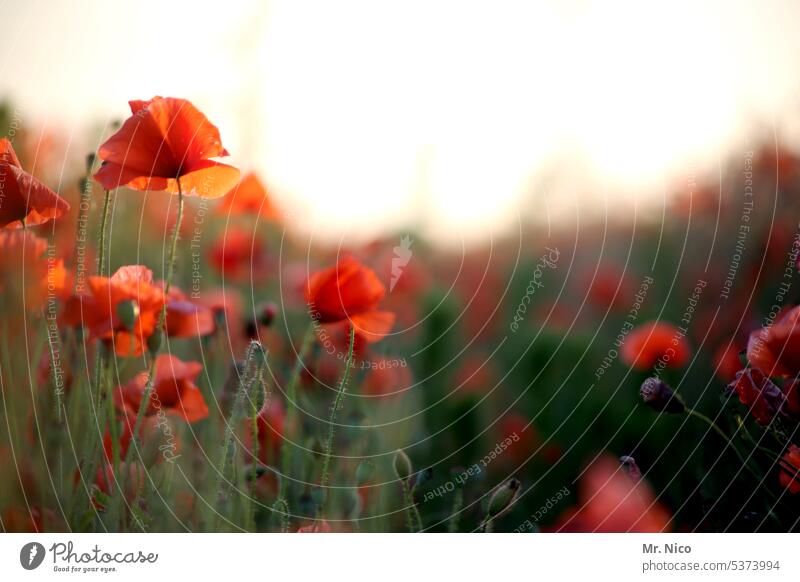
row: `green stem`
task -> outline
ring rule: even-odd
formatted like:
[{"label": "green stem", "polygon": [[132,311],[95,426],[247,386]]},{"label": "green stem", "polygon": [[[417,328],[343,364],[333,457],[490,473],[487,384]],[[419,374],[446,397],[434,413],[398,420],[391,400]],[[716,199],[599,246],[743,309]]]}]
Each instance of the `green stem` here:
[{"label": "green stem", "polygon": [[415,524],[415,518],[411,508],[414,507],[413,495],[407,483],[406,479],[401,479],[401,484],[403,491],[403,498],[406,505],[406,523],[410,534],[416,532]]},{"label": "green stem", "polygon": [[750,474],[760,482],[763,482],[763,476],[758,474],[747,461],[725,432],[711,419],[707,416],[687,406],[686,411],[688,415],[693,416],[704,422],[708,425],[724,439],[737,456],[741,462],[743,467],[747,469]]},{"label": "green stem", "polygon": [[[178,187],[178,213],[172,236],[167,272],[165,278],[164,301],[156,328],[155,333],[165,334],[165,327],[167,307],[167,298],[171,285],[175,264],[178,240],[183,216],[184,204],[184,197],[180,183],[179,176],[176,180]],[[135,422],[130,445],[125,456],[126,466],[130,459],[133,449],[139,446],[138,438],[144,415],[155,381],[156,362],[163,343],[163,338],[151,353],[151,360],[144,392],[141,399]]]},{"label": "green stem", "polygon": [[340,409],[347,389],[353,357],[355,337],[355,329],[351,324],[349,335],[349,344],[345,370],[330,412],[328,436],[324,452],[322,474],[320,485],[323,489],[327,487],[329,479],[330,464],[333,450],[335,435],[335,424],[338,410]]},{"label": "green stem", "polygon": [[293,466],[293,449],[289,446],[293,441],[293,433],[297,419],[297,385],[303,369],[305,357],[312,344],[315,326],[313,324],[307,329],[297,356],[294,369],[288,383],[286,391],[286,428],[284,432],[281,454],[281,469],[279,493],[279,499],[286,505],[288,514],[288,502],[287,498],[289,482],[289,475]]},{"label": "green stem", "polygon": [[[245,397],[248,392],[256,342],[251,342],[247,349],[245,356],[245,365],[240,378],[231,411],[228,423],[226,424],[222,448],[222,453],[217,476],[217,503],[226,503],[229,489],[226,475],[228,466],[232,461],[234,456],[232,451],[235,429],[242,417],[242,413]],[[216,516],[219,517],[219,511]]]},{"label": "green stem", "polygon": [[463,490],[459,487],[454,494],[453,507],[452,505],[451,514],[448,525],[448,533],[456,533],[458,530],[458,526],[460,513],[463,503]]}]

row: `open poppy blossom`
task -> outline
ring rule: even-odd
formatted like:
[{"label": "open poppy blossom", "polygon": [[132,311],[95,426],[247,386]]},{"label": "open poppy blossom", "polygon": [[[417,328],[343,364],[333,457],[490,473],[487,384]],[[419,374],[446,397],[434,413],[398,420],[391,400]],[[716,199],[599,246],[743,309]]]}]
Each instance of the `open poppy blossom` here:
[{"label": "open poppy blossom", "polygon": [[0,228],[21,227],[24,223],[27,227],[42,224],[52,219],[59,218],[69,210],[69,204],[61,197],[30,174],[23,170],[10,141],[4,137],[0,141]]},{"label": "open poppy blossom", "polygon": [[223,276],[234,280],[261,279],[264,274],[264,267],[266,259],[263,249],[264,245],[260,238],[251,234],[247,234],[239,229],[231,228],[220,235],[210,250],[210,262]]},{"label": "open poppy blossom", "polygon": [[218,212],[222,214],[247,214],[260,217],[268,220],[279,221],[282,215],[274,204],[265,186],[254,172],[248,172],[236,185],[232,190],[225,195],[221,204],[218,208]]},{"label": "open poppy blossom", "polygon": [[165,299],[163,289],[153,282],[153,272],[142,265],[120,267],[111,277],[95,276],[88,279],[88,293],[70,298],[66,304],[63,317],[68,325],[82,326],[88,330],[90,339],[98,339],[113,341],[116,353],[120,355],[140,355],[148,339],[155,331]]},{"label": "open poppy blossom", "polygon": [[[195,422],[208,416],[208,408],[202,394],[195,381],[202,370],[202,365],[197,362],[185,362],[170,354],[160,354],[156,360],[156,369],[152,392],[145,414],[149,416],[156,414],[162,409],[165,413],[183,418],[188,422]],[[114,397],[116,406],[135,419],[148,381],[148,371],[137,374],[131,381],[115,390]]]},{"label": "open poppy blossom", "polygon": [[306,299],[313,318],[323,325],[349,321],[356,333],[370,343],[377,342],[388,334],[394,323],[395,317],[393,313],[379,310],[378,305],[385,295],[386,290],[373,271],[350,256],[341,260],[334,266],[314,274],[307,280]]},{"label": "open poppy blossom", "polygon": [[180,338],[201,336],[213,333],[215,326],[212,311],[207,307],[190,302],[178,288],[172,287],[167,297],[164,293],[163,283],[154,281],[152,271],[144,266],[123,266],[110,277],[93,276],[88,279],[88,292],[71,297],[66,303],[62,318],[67,325],[82,326],[88,330],[90,339],[100,339],[113,342],[117,355],[140,355],[151,336],[155,333],[161,311],[166,301],[165,329],[168,336]]},{"label": "open poppy blossom", "polygon": [[560,532],[635,533],[657,533],[669,531],[671,518],[666,508],[658,502],[649,485],[643,479],[635,479],[612,458],[605,456],[597,460],[584,474],[581,480],[579,490],[580,507],[569,511],[562,515],[554,530]]},{"label": "open poppy blossom", "polygon": [[656,364],[660,363],[666,368],[674,368],[681,367],[689,361],[691,353],[688,342],[675,326],[661,322],[650,322],[641,325],[632,331],[626,339],[620,351],[620,357],[625,364],[638,370],[647,371],[652,369]]},{"label": "open poppy blossom", "polygon": [[737,394],[741,403],[748,407],[749,411],[759,424],[763,426],[768,426],[778,414],[784,413],[785,396],[779,387],[772,382],[763,372],[755,368],[746,368],[736,373],[735,380],[729,384],[729,390]]},{"label": "open poppy blossom", "polygon": [[750,334],[747,349],[747,357],[750,364],[758,368],[769,376],[792,377],[800,374],[800,306],[795,306],[781,312],[772,325],[756,330]]},{"label": "open poppy blossom", "polygon": [[56,296],[61,296],[66,293],[70,277],[61,260],[47,255],[48,245],[45,239],[35,236],[30,231],[14,230],[0,230],[0,290],[4,301],[25,299],[25,306],[28,310],[39,308],[50,291]]},{"label": "open poppy blossom", "polygon": [[114,135],[101,145],[97,154],[103,163],[93,177],[107,190],[125,186],[137,190],[167,191],[177,195],[180,187],[184,194],[208,198],[214,198],[224,195],[235,185],[239,177],[239,169],[210,159],[229,155],[222,145],[219,131],[195,106],[185,99],[158,96],[148,101],[137,100],[129,102],[132,114]]},{"label": "open poppy blossom", "polygon": [[216,328],[213,311],[209,307],[190,301],[181,290],[172,286],[167,297],[167,306],[165,324],[166,334],[171,337],[184,338],[210,335]]},{"label": "open poppy blossom", "polygon": [[779,463],[781,471],[779,475],[780,484],[792,494],[800,493],[800,447],[791,444]]}]

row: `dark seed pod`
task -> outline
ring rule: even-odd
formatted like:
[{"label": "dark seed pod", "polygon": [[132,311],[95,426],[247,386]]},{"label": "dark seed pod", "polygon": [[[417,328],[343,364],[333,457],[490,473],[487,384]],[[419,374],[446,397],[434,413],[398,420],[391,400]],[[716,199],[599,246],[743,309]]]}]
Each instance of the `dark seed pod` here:
[{"label": "dark seed pod", "polygon": [[644,403],[651,408],[660,412],[675,413],[681,413],[685,412],[685,405],[679,396],[675,394],[671,387],[659,378],[655,377],[650,377],[643,382],[640,388],[640,394]]}]

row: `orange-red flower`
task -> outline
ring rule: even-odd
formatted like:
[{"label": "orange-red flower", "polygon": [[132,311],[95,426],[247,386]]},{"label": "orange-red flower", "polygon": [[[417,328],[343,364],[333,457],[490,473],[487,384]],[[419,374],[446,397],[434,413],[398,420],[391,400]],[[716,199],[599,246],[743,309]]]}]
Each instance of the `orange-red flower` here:
[{"label": "orange-red flower", "polygon": [[750,364],[760,369],[768,376],[793,377],[800,373],[800,306],[795,306],[782,312],[770,326],[753,331],[749,338],[747,349],[747,357]]},{"label": "orange-red flower", "polygon": [[[197,362],[184,362],[169,353],[157,356],[155,377],[153,388],[145,414],[149,416],[159,412],[180,417],[189,422],[194,422],[208,417],[208,408],[202,393],[194,382],[202,370],[202,365]],[[148,371],[143,371],[126,384],[118,388],[114,395],[115,403],[118,408],[135,418],[138,411],[148,378]]]},{"label": "orange-red flower", "polygon": [[224,232],[215,242],[210,251],[210,263],[226,278],[237,280],[245,280],[249,278],[256,280],[263,278],[265,270],[266,258],[264,252],[264,244],[260,238],[244,232],[238,229],[231,229]]},{"label": "orange-red flower", "polygon": [[62,318],[67,325],[82,326],[88,330],[89,338],[113,341],[115,352],[120,355],[140,355],[156,329],[165,301],[166,305],[165,329],[169,336],[181,338],[208,335],[214,331],[213,314],[209,308],[189,302],[179,289],[172,287],[168,296],[164,296],[163,283],[153,281],[153,272],[144,266],[137,265],[120,267],[111,277],[90,277],[87,282],[87,293],[74,296],[67,301]]},{"label": "orange-red flower", "polygon": [[266,188],[254,172],[249,172],[240,180],[232,190],[225,195],[221,204],[218,208],[218,212],[222,214],[247,214],[257,216],[267,220],[279,221],[282,215],[274,204]]},{"label": "orange-red flower", "polygon": [[691,353],[689,345],[683,334],[671,324],[660,322],[650,322],[641,325],[629,333],[620,351],[620,357],[625,364],[636,369],[647,371],[659,364],[666,368],[672,368],[681,367],[689,361]]},{"label": "orange-red flower", "polygon": [[378,305],[385,295],[386,290],[373,271],[350,256],[341,260],[334,266],[312,275],[307,282],[306,297],[313,318],[321,324],[329,324],[349,321],[356,333],[370,343],[378,341],[387,335],[393,326],[395,317],[393,313],[379,310]]},{"label": "orange-red flower", "polygon": [[371,396],[399,396],[404,394],[413,384],[412,374],[406,363],[402,360],[385,358],[381,357],[375,360],[364,362],[363,366],[369,366],[369,370],[365,376],[361,388],[363,394]]},{"label": "orange-red flower", "polygon": [[298,528],[297,533],[331,533],[332,529],[329,523],[323,519],[319,521],[315,521],[309,525]]},{"label": "orange-red flower", "polygon": [[748,407],[749,411],[759,424],[766,426],[770,424],[778,414],[784,414],[785,397],[780,388],[776,385],[757,368],[746,368],[736,373],[734,381],[730,383],[728,389],[737,394],[741,403]]},{"label": "orange-red flower", "polygon": [[34,177],[23,170],[10,141],[4,137],[0,142],[0,229],[14,226],[19,227],[24,223],[28,226],[38,225],[61,216],[69,210],[69,204],[57,194]]},{"label": "orange-red flower", "polygon": [[782,486],[787,489],[790,493],[795,494],[800,493],[800,448],[794,445],[790,445],[788,450],[782,458],[780,462],[780,467],[781,471],[779,475],[779,481]]},{"label": "orange-red flower", "polygon": [[64,314],[65,323],[72,325],[81,325],[88,330],[90,339],[101,339],[114,342],[115,352],[121,355],[136,355],[141,354],[148,338],[154,333],[165,299],[163,289],[153,282],[152,271],[143,266],[123,266],[110,277],[91,276],[87,282],[88,294],[73,296],[66,304]]},{"label": "orange-red flower", "polygon": [[715,367],[715,372],[718,377],[725,382],[731,382],[735,377],[737,372],[743,367],[739,357],[740,350],[738,344],[727,343],[720,346],[715,353],[713,362]]},{"label": "orange-red flower", "polygon": [[166,334],[171,337],[184,338],[210,335],[216,328],[213,311],[206,306],[191,302],[181,290],[175,287],[171,287],[167,299],[167,306],[165,324]]},{"label": "orange-red flower", "polygon": [[235,185],[239,177],[239,170],[211,159],[229,155],[222,145],[219,131],[195,106],[185,99],[156,97],[148,101],[129,101],[132,114],[122,125],[120,129],[100,147],[98,154],[103,164],[93,177],[107,190],[123,186],[138,190],[166,191],[178,194],[178,180],[184,194],[210,198],[222,196]]},{"label": "orange-red flower", "polygon": [[0,292],[6,297],[21,298],[23,295],[15,291],[21,290],[27,302],[27,308],[37,308],[48,293],[55,297],[61,297],[65,292],[68,285],[68,273],[63,264],[63,260],[47,255],[48,244],[46,240],[35,236],[31,232],[19,230],[0,230]]},{"label": "orange-red flower", "polygon": [[555,529],[561,532],[640,533],[669,531],[671,518],[667,509],[657,502],[651,489],[644,480],[635,479],[612,458],[606,456],[599,459],[586,471],[580,483],[579,494],[581,505],[578,509],[569,511],[561,517]]}]

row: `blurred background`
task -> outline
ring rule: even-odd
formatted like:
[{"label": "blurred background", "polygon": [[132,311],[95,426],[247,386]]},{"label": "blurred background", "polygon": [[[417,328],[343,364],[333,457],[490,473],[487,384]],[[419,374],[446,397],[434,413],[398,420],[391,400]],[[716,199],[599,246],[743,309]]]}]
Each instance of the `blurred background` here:
[{"label": "blurred background", "polygon": [[[79,159],[99,143],[107,124],[127,115],[126,100],[159,94],[189,97],[218,124],[235,164],[260,170],[281,206],[299,220],[289,221],[297,230],[327,239],[346,237],[364,240],[391,230],[413,229],[441,242],[481,241],[515,230],[519,221],[661,209],[677,178],[715,174],[731,153],[765,142],[793,149],[797,142],[800,38],[796,33],[800,5],[789,1],[749,2],[591,2],[582,0],[496,3],[481,7],[463,3],[410,1],[394,4],[359,1],[327,2],[230,0],[224,3],[142,0],[136,2],[5,0],[0,25],[0,96],[8,98],[25,124],[65,135],[70,144],[66,157]],[[86,143],[87,127],[95,128],[96,143]]]}]

